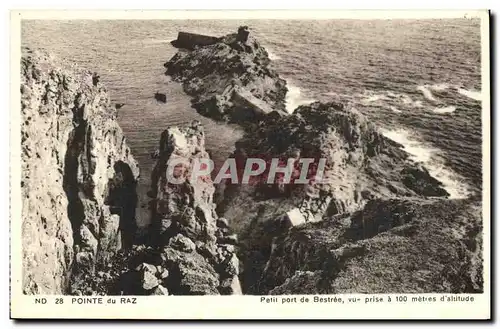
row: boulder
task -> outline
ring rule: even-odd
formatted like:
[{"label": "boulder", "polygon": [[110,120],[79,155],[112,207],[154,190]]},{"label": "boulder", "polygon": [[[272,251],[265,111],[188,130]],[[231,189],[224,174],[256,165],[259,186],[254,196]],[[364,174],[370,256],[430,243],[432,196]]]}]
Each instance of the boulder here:
[{"label": "boulder", "polygon": [[145,272],[149,272],[154,275],[155,274],[159,271],[158,270],[156,266],[150,264],[144,263],[143,263],[136,267],[136,271]]}]

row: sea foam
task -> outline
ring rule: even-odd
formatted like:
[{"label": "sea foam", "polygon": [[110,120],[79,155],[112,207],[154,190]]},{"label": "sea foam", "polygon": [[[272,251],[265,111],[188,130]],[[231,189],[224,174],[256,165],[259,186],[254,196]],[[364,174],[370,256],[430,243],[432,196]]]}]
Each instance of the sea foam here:
[{"label": "sea foam", "polygon": [[431,175],[442,183],[446,191],[450,194],[450,198],[456,199],[469,197],[469,189],[460,176],[444,165],[443,159],[438,156],[441,152],[437,149],[428,146],[412,138],[411,132],[403,129],[398,129],[396,130],[381,130],[382,134],[388,138],[403,145],[405,151],[410,155],[412,160],[414,161],[423,163]]},{"label": "sea foam", "polygon": [[401,113],[402,111],[398,109],[394,106],[390,106],[390,108],[393,112],[397,113]]},{"label": "sea foam", "polygon": [[440,107],[433,109],[433,112],[441,114],[450,113],[454,112],[456,109],[456,107],[454,106],[449,106],[445,107]]},{"label": "sea foam", "polygon": [[286,109],[289,113],[293,113],[296,108],[302,105],[306,105],[315,102],[315,100],[311,99],[307,99],[302,96],[302,93],[300,88],[290,84],[287,85],[288,90],[285,101]]}]

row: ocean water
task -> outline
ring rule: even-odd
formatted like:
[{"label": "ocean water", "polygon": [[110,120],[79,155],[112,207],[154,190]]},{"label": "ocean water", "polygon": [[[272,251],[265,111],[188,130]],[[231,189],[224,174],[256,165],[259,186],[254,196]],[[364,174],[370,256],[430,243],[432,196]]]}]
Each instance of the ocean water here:
[{"label": "ocean water", "polygon": [[[221,161],[232,151],[234,142],[242,135],[240,127],[217,123],[196,113],[190,106],[190,99],[183,94],[181,86],[169,80],[162,65],[177,52],[169,43],[181,31],[221,35],[234,32],[241,25],[248,25],[270,54],[273,66],[289,83],[287,106],[290,112],[296,107],[316,100],[349,102],[378,125],[387,136],[403,144],[415,160],[424,162],[432,174],[442,181],[453,197],[463,197],[480,191],[482,183],[481,82],[480,21],[468,19],[437,20],[254,20],[250,21],[222,20],[154,20],[22,21],[22,46],[45,49],[57,56],[75,62],[88,69],[98,72],[110,92],[113,102],[126,104],[119,111],[119,122],[141,168],[142,183],[140,188],[147,191],[153,162],[149,155],[158,146],[160,133],[169,126],[188,122],[196,118],[205,125],[208,148],[216,160]],[[168,104],[157,103],[153,96],[155,92],[167,93]],[[140,216],[148,216],[145,209]]]}]

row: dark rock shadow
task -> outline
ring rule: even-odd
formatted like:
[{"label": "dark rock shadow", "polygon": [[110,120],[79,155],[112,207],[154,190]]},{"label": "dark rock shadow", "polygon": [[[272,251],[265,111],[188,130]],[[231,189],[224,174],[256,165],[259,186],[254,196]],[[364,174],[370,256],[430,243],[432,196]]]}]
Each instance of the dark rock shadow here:
[{"label": "dark rock shadow", "polygon": [[134,243],[135,232],[137,231],[136,216],[136,209],[138,201],[136,190],[137,183],[129,165],[122,161],[118,161],[113,165],[115,173],[113,178],[109,183],[109,190],[108,197],[105,203],[110,206],[110,210],[112,214],[116,214],[120,216],[120,223],[119,227],[121,232],[122,244],[122,248],[130,248]]}]

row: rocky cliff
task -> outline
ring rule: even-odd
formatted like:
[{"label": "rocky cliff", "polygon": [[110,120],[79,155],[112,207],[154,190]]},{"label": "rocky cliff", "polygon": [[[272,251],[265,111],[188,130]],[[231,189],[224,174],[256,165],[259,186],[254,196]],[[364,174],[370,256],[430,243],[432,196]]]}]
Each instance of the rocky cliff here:
[{"label": "rocky cliff", "polygon": [[220,38],[216,43],[202,46],[195,45],[193,51],[181,50],[164,65],[167,69],[166,74],[172,76],[174,80],[182,82],[186,93],[193,96],[193,107],[204,115],[215,119],[241,123],[254,121],[270,114],[279,115],[287,115],[284,101],[287,90],[286,81],[280,78],[276,72],[269,66],[270,60],[266,51],[255,38],[246,34],[242,37],[240,28],[240,33],[230,34]]},{"label": "rocky cliff", "polygon": [[[121,294],[194,295],[241,294],[241,289],[238,277],[239,260],[236,255],[237,236],[230,234],[227,221],[223,218],[218,218],[213,200],[214,186],[209,174],[196,177],[191,175],[197,161],[210,159],[205,147],[205,138],[203,128],[199,123],[194,122],[190,125],[179,127],[170,127],[161,135],[158,159],[151,180],[151,197],[152,223],[149,240],[149,246],[140,246],[128,255],[128,270],[123,271],[113,293]],[[172,176],[178,181],[171,181]]]},{"label": "rocky cliff", "polygon": [[[292,160],[292,184],[285,184],[280,175],[268,182],[269,168],[246,184],[224,182],[215,186],[210,175],[191,175],[197,162],[209,160],[203,128],[197,121],[178,127],[169,127],[161,134],[149,191],[151,224],[140,240],[135,239],[136,187],[139,171],[116,121],[116,113],[97,75],[56,61],[45,54],[26,50],[21,61],[23,234],[23,285],[25,294],[46,293],[141,295],[193,295],[415,292],[481,292],[483,288],[481,202],[475,199],[449,200],[447,191],[421,164],[414,162],[398,143],[384,137],[374,125],[348,104],[318,102],[297,108],[292,114],[285,111],[286,82],[271,69],[266,50],[242,26],[237,33],[218,38],[203,38],[191,34],[178,42],[191,50],[181,49],[166,65],[167,73],[183,84],[198,111],[215,119],[241,123],[245,128],[245,136],[236,142],[234,156],[240,174],[248,158],[261,158],[268,164],[273,159]],[[296,181],[302,170],[300,159],[312,159],[315,170],[308,172],[306,183]],[[324,161],[324,170],[318,171],[320,161]]]},{"label": "rocky cliff", "polygon": [[22,200],[23,289],[26,294],[42,293],[49,294],[59,294],[78,291],[86,277],[93,275],[97,264],[106,262],[119,249],[132,243],[135,221],[135,187],[139,174],[138,166],[131,154],[121,130],[117,123],[115,108],[111,106],[106,90],[101,84],[97,75],[56,60],[45,53],[23,49],[21,72]]},{"label": "rocky cliff", "polygon": [[321,182],[311,181],[307,184],[258,184],[235,187],[226,185],[223,199],[217,210],[230,220],[235,229],[241,232],[241,258],[244,263],[243,282],[247,292],[262,293],[255,285],[267,263],[271,250],[273,238],[286,232],[291,227],[324,220],[336,215],[348,214],[361,209],[370,200],[402,197],[411,198],[445,198],[449,195],[443,188],[441,183],[431,176],[425,168],[412,161],[400,145],[385,137],[365,118],[358,111],[347,105],[335,103],[317,103],[306,106],[301,106],[290,116],[268,120],[250,131],[242,140],[238,141],[235,157],[250,158],[264,154],[270,157],[325,159],[325,167]]}]

